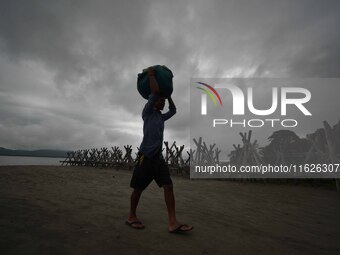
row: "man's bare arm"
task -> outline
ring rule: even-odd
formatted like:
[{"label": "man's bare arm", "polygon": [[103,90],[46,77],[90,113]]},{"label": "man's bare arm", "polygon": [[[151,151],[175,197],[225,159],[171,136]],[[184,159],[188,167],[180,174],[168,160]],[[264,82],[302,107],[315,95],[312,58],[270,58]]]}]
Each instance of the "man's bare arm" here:
[{"label": "man's bare arm", "polygon": [[164,114],[162,114],[162,118],[164,122],[165,121],[172,117],[172,116],[176,114],[176,107],[170,95],[169,97],[167,97],[169,104],[169,111]]},{"label": "man's bare arm", "polygon": [[156,72],[154,68],[153,67],[149,67],[148,70],[148,75],[150,82],[150,89],[152,94],[159,95],[160,93],[159,86],[155,76]]},{"label": "man's bare arm", "polygon": [[169,109],[176,109],[176,107],[170,95],[167,99],[168,99],[169,105]]}]

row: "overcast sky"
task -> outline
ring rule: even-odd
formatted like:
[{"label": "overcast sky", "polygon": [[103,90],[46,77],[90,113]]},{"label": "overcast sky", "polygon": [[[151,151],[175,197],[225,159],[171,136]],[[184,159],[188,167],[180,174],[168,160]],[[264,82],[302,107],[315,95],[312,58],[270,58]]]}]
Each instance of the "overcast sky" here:
[{"label": "overcast sky", "polygon": [[55,149],[79,149],[129,144],[138,147],[142,138],[142,125],[141,112],[146,101],[138,93],[136,87],[137,74],[145,67],[156,64],[166,64],[174,72],[174,91],[173,98],[177,106],[177,114],[166,123],[165,140],[176,140],[178,144],[189,144],[189,89],[191,77],[340,77],[340,1],[330,1],[295,0],[291,1],[256,0],[242,1],[185,0],[177,1],[118,1],[110,0],[49,1],[9,0],[1,1],[0,16],[0,147],[30,149],[48,148]]}]

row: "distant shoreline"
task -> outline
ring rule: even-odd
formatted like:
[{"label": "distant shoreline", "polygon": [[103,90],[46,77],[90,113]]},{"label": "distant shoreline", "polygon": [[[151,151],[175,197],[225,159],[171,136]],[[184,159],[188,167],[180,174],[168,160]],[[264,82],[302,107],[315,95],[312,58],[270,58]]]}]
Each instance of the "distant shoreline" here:
[{"label": "distant shoreline", "polygon": [[12,157],[10,156],[17,157],[36,157],[51,158],[62,158],[62,159],[66,158],[66,156],[50,155],[32,155],[18,154],[12,155],[14,154],[10,155],[4,154],[0,154],[0,156],[8,156]]},{"label": "distant shoreline", "polygon": [[46,149],[32,150],[33,151],[27,150],[14,150],[1,147],[0,148],[0,156],[9,156],[28,157],[42,157],[61,158],[66,158],[67,156],[67,151],[57,150],[50,149]]},{"label": "distant shoreline", "polygon": [[46,155],[42,157],[36,156],[14,156],[0,155],[0,166],[24,166],[35,165],[54,166],[58,166],[61,164],[60,162],[65,160],[65,158],[59,157],[52,157],[46,156]]}]

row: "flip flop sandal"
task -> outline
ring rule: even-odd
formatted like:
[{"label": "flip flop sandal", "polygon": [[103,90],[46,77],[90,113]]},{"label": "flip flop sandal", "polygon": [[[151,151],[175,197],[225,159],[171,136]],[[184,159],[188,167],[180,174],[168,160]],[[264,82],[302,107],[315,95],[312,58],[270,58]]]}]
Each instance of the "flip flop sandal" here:
[{"label": "flip flop sandal", "polygon": [[188,225],[186,224],[181,224],[173,230],[171,232],[169,229],[169,233],[184,233],[192,230],[194,228],[192,227],[188,229],[182,229],[182,227],[188,227]]},{"label": "flip flop sandal", "polygon": [[[135,221],[131,222],[125,221],[125,224],[130,226],[131,227],[135,229],[144,229],[145,227],[142,223],[141,221]],[[140,225],[138,226],[135,225]]]}]

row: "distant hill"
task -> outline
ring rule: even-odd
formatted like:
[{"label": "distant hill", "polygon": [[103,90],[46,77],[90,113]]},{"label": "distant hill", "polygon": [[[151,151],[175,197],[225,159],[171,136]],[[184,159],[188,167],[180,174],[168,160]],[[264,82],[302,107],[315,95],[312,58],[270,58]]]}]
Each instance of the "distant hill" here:
[{"label": "distant hill", "polygon": [[0,147],[0,155],[3,156],[23,156],[42,157],[54,157],[65,158],[66,156],[66,151],[56,150],[35,150],[31,151],[27,150],[13,150]]}]

